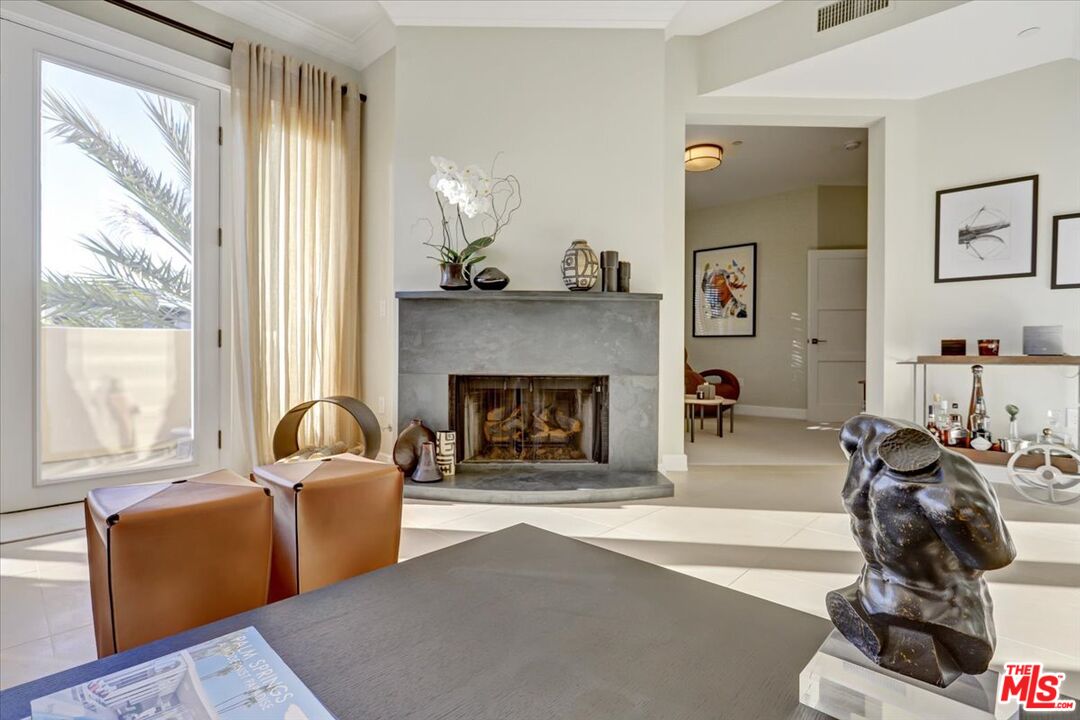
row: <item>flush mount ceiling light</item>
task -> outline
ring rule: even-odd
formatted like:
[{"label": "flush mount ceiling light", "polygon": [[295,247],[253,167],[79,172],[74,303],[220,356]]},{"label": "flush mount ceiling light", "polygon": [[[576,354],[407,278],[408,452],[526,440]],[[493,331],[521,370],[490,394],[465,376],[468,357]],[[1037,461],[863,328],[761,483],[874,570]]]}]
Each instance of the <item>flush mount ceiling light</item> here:
[{"label": "flush mount ceiling light", "polygon": [[702,172],[714,169],[720,165],[723,159],[723,147],[713,144],[698,144],[686,148],[684,162],[686,172]]}]

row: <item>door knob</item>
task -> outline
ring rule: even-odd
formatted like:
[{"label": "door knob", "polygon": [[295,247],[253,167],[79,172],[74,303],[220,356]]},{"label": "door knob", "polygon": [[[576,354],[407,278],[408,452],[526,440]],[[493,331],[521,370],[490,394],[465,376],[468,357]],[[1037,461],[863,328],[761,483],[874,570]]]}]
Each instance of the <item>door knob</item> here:
[{"label": "door knob", "polygon": [[810,343],[815,345],[827,342],[826,340],[817,338],[811,338],[809,341]]}]

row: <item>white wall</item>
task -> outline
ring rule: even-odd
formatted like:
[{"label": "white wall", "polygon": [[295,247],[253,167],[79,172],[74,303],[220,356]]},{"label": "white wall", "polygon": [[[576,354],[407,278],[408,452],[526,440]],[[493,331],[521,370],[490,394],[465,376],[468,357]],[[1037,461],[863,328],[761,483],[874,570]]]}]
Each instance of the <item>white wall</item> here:
[{"label": "white wall", "polygon": [[[1063,324],[1066,351],[1080,354],[1080,290],[1050,290],[1052,215],[1080,211],[1080,61],[1063,60],[918,100],[916,106],[918,145],[918,194],[910,239],[889,238],[906,246],[903,263],[891,270],[903,275],[906,282],[887,286],[887,305],[912,319],[906,329],[906,344],[911,354],[938,354],[941,337],[967,338],[971,353],[978,338],[1001,338],[1001,354],[1021,354],[1022,325]],[[1039,174],[1037,273],[1036,277],[934,284],[935,191],[942,189],[1030,174]],[[1076,368],[989,368],[984,379],[994,430],[1000,434],[1007,429],[1006,402],[1021,406],[1021,432],[1034,433],[1044,425],[1046,411],[1077,405]],[[929,387],[966,406],[971,380],[968,368],[932,368]]]},{"label": "white wall", "polygon": [[596,250],[613,249],[633,264],[633,288],[640,291],[659,291],[656,244],[662,229],[661,139],[663,110],[663,33],[659,31],[611,31],[427,28],[401,28],[397,53],[397,135],[394,161],[395,285],[398,290],[437,288],[438,268],[419,241],[427,234],[413,231],[418,217],[438,221],[438,209],[427,183],[432,171],[429,156],[444,156],[463,164],[489,166],[496,153],[502,152],[496,171],[513,173],[520,179],[524,204],[487,254],[488,264],[498,266],[511,277],[510,289],[562,289],[560,258],[572,239],[586,238]]},{"label": "white wall", "polygon": [[613,249],[632,264],[633,290],[664,293],[661,315],[661,396],[672,399],[662,405],[660,454],[682,456],[681,416],[682,266],[681,237],[676,252],[663,245],[666,216],[664,155],[682,155],[682,117],[678,121],[679,139],[665,146],[665,45],[662,30],[610,30],[400,28],[396,55],[396,128],[394,162],[394,288],[401,290],[437,288],[438,269],[420,242],[425,233],[415,227],[418,217],[437,222],[438,210],[427,182],[432,170],[428,156],[441,155],[459,162],[486,165],[501,151],[497,172],[513,172],[521,181],[524,205],[487,253],[487,264],[498,266],[511,277],[510,289],[564,290],[560,272],[561,255],[572,240],[585,237],[596,250]]},{"label": "white wall", "polygon": [[685,340],[691,365],[696,370],[719,368],[731,371],[740,379],[742,404],[784,410],[783,416],[806,412],[807,386],[805,355],[807,304],[807,251],[816,248],[866,248],[866,187],[813,186],[755,199],[687,212],[685,228],[686,246],[685,282],[687,303],[693,302],[693,254],[694,250],[733,244],[757,242],[757,333],[755,337],[718,338],[694,337],[692,311],[687,310]]},{"label": "white wall", "polygon": [[363,70],[360,76],[360,86],[369,97],[363,108],[363,153],[362,157],[361,248],[361,399],[377,413],[383,430],[382,451],[390,454],[396,437],[396,383],[397,367],[396,316],[393,295],[394,257],[393,248],[393,166],[395,111],[395,53],[392,49]]}]

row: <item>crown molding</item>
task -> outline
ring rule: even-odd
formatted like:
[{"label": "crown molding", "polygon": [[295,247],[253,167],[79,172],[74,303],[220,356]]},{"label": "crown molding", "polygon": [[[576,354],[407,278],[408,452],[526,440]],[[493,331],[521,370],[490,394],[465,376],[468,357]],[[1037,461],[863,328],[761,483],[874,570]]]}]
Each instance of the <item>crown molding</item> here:
[{"label": "crown molding", "polygon": [[197,4],[213,12],[226,16],[294,44],[316,52],[327,58],[360,71],[393,47],[396,39],[394,25],[385,14],[356,33],[349,35],[329,29],[300,15],[263,0],[230,0],[226,2],[211,0],[192,0]]}]

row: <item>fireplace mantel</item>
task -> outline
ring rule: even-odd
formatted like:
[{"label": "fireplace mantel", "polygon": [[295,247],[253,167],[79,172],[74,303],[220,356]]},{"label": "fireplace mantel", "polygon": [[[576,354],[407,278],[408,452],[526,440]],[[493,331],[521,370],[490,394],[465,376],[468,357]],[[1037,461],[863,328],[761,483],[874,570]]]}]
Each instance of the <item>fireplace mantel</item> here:
[{"label": "fireplace mantel", "polygon": [[571,301],[575,302],[586,301],[661,301],[662,295],[658,293],[618,293],[590,291],[586,292],[525,290],[509,291],[489,291],[473,290],[461,291],[426,290],[422,291],[397,291],[394,296],[399,299],[422,300],[448,300],[489,301],[506,300]]}]

